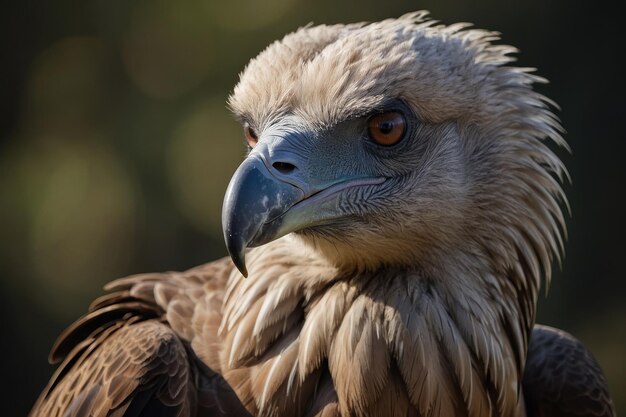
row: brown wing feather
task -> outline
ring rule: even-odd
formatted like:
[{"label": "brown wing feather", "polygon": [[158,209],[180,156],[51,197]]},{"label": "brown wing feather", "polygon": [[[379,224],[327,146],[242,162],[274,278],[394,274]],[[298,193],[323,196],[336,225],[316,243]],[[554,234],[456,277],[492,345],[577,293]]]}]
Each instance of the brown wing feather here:
[{"label": "brown wing feather", "polygon": [[[146,274],[129,277],[112,282],[107,288],[115,290],[93,301],[88,313],[65,330],[59,337],[50,354],[50,362],[63,361],[32,409],[30,417],[135,416],[187,416],[191,415],[230,416],[249,416],[233,391],[221,376],[199,359],[191,347],[195,334],[192,318],[195,312],[202,328],[203,317],[211,317],[212,312],[201,311],[207,304],[201,302],[203,298],[213,299],[211,292],[219,293],[223,290],[228,270],[227,263],[221,260],[183,273]],[[202,349],[206,354],[216,343],[207,332],[193,341],[194,345],[208,344],[209,348]]]},{"label": "brown wing feather", "polygon": [[524,374],[523,387],[526,404],[529,417],[615,417],[614,405],[609,395],[607,382],[596,361],[582,343],[570,335],[560,330],[544,326],[535,326],[529,346],[528,357]]},{"label": "brown wing feather", "polygon": [[148,408],[153,409],[158,406],[164,410],[171,409],[166,415],[188,416],[190,408],[195,408],[195,394],[189,362],[183,342],[165,325],[157,320],[140,321],[128,319],[97,330],[83,342],[76,345],[67,357],[57,377],[51,383],[33,409],[32,416],[107,416],[116,413],[123,415],[140,415]]}]

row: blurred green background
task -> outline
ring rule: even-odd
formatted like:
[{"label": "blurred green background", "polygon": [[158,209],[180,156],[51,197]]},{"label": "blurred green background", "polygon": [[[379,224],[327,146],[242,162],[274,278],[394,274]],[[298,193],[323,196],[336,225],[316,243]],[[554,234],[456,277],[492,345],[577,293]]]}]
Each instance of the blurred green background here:
[{"label": "blurred green background", "polygon": [[521,1],[354,1],[254,0],[66,1],[26,0],[4,4],[0,18],[0,96],[0,312],[2,317],[0,382],[5,416],[24,415],[54,370],[45,359],[57,334],[84,310],[108,280],[132,273],[187,268],[225,255],[220,226],[220,207],[227,182],[244,153],[241,130],[225,109],[225,101],[247,61],[273,40],[309,22],[330,23],[375,20],[425,8],[444,23],[468,21],[503,33],[503,40],[520,48],[519,64],[539,68],[539,73],[552,81],[539,89],[562,106],[561,116],[574,155],[561,154],[572,173],[573,185],[567,189],[572,209],[564,268],[557,272],[547,298],[540,302],[539,321],[570,330],[589,346],[605,370],[619,409],[626,413],[626,327],[625,278],[624,143],[624,69],[617,63],[624,52],[622,14],[599,2],[584,6],[578,2],[529,0]]}]

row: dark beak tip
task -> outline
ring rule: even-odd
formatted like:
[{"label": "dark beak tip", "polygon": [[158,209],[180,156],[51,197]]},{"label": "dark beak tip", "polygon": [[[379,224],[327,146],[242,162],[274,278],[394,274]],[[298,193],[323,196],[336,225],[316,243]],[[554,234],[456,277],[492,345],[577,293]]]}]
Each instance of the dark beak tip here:
[{"label": "dark beak tip", "polygon": [[238,269],[243,277],[246,278],[248,277],[248,273],[246,268],[244,267],[246,266],[241,267],[237,266]]},{"label": "dark beak tip", "polygon": [[230,252],[230,256],[232,261],[235,266],[244,277],[247,278],[248,274],[247,268],[245,262],[245,256],[243,255],[240,256]]},{"label": "dark beak tip", "polygon": [[239,239],[228,233],[225,233],[225,237],[227,249],[233,263],[245,278],[249,275],[246,267],[245,257],[246,243],[243,239]]}]

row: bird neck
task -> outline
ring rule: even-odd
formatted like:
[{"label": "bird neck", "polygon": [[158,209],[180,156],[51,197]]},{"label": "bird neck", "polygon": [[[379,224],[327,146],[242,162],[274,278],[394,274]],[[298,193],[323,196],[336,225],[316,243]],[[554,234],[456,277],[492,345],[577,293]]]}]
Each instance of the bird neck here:
[{"label": "bird neck", "polygon": [[527,332],[514,288],[509,288],[506,277],[495,276],[492,272],[471,270],[441,271],[436,276],[433,270],[384,268],[376,271],[342,274],[322,259],[305,252],[294,254],[294,246],[279,240],[249,253],[250,276],[245,280],[233,273],[225,299],[221,334],[223,339],[222,372],[251,412],[273,412],[284,415],[304,413],[302,409],[296,410],[299,400],[290,405],[285,404],[284,398],[307,398],[299,407],[309,407],[319,401],[320,391],[346,415],[352,410],[369,415],[393,415],[412,408],[425,416],[438,409],[440,416],[457,415],[462,410],[476,417],[491,409],[498,410],[500,415],[519,415],[519,385],[526,352]]}]

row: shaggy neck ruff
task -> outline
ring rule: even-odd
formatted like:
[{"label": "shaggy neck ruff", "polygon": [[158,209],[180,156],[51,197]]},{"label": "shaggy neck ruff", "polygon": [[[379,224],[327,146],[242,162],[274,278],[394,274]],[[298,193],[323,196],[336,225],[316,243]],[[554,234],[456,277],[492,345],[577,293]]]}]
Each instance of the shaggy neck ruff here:
[{"label": "shaggy neck ruff", "polygon": [[389,269],[345,275],[290,239],[282,239],[249,252],[251,269],[249,278],[244,280],[237,273],[231,276],[224,302],[224,314],[220,331],[224,342],[221,358],[221,371],[249,410],[264,415],[301,415],[308,411],[334,405],[344,415],[403,415],[412,410],[420,415],[458,415],[478,416],[496,414],[516,416],[522,405],[519,390],[529,328],[523,328],[531,318],[524,319],[514,286],[506,284],[512,280],[499,278],[486,266],[482,269],[426,271]]}]

